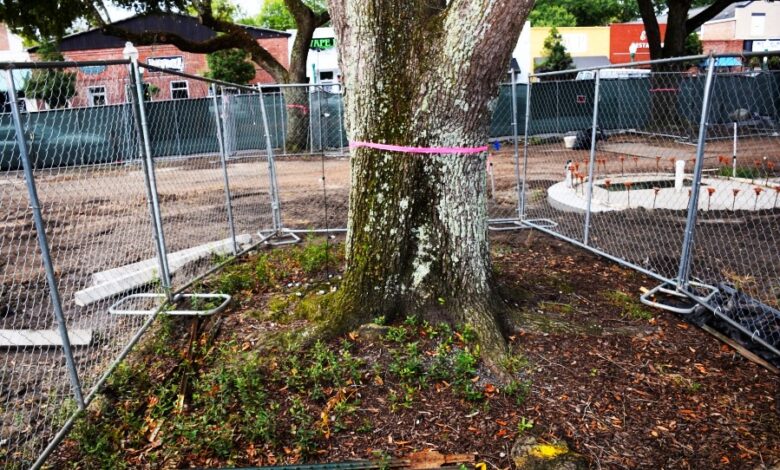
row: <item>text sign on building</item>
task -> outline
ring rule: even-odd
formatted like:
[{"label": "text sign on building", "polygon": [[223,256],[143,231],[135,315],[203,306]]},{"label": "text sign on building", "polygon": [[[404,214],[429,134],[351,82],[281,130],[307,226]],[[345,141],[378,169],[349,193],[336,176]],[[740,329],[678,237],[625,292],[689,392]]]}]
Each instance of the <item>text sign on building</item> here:
[{"label": "text sign on building", "polygon": [[335,38],[316,38],[311,40],[310,49],[315,50],[324,50],[331,49],[335,47]]},{"label": "text sign on building", "polygon": [[[643,23],[624,23],[622,24],[612,24],[610,27],[610,62],[614,64],[625,63],[629,63],[632,59],[631,54],[632,44],[635,48],[636,52],[633,59],[635,61],[643,61],[650,60],[650,54],[649,43]],[[659,28],[662,39],[665,36],[666,24],[660,24]]]},{"label": "text sign on building", "polygon": [[169,57],[151,57],[147,59],[147,63],[150,65],[158,68],[180,72],[184,71],[183,56],[171,56]]},{"label": "text sign on building", "polygon": [[780,50],[780,40],[776,39],[769,39],[765,40],[755,40],[752,42],[752,46],[751,50],[754,52],[765,52],[763,51],[771,52]]}]

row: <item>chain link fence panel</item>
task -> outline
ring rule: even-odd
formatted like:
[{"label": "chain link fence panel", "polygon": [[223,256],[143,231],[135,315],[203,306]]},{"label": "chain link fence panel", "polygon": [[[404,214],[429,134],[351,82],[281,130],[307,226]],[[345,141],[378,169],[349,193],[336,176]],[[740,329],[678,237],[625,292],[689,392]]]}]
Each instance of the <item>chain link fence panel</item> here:
[{"label": "chain link fence panel", "polygon": [[[20,70],[29,79],[12,85],[19,96],[21,133],[15,141],[9,130],[3,146],[16,145],[17,151],[3,153],[4,168],[0,185],[0,203],[5,220],[0,231],[2,261],[0,309],[3,313],[0,337],[4,365],[1,374],[3,426],[0,436],[0,452],[5,469],[32,466],[52,438],[92,394],[125,347],[147,322],[145,317],[118,317],[107,312],[119,295],[155,292],[153,267],[132,278],[123,268],[155,256],[151,224],[132,106],[124,102],[128,75],[126,64],[106,64],[90,74],[82,66]],[[32,216],[38,204],[51,262],[51,279],[46,278],[39,234]],[[32,179],[25,180],[19,149],[21,138],[29,152]],[[72,365],[54,313],[61,311],[70,344]],[[13,113],[3,115],[3,129],[11,127]],[[32,184],[39,201],[32,200]]]}]

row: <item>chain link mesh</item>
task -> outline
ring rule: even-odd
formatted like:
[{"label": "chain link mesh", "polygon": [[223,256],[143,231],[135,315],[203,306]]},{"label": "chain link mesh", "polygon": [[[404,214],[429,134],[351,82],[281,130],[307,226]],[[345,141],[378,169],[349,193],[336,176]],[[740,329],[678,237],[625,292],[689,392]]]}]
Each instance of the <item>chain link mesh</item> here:
[{"label": "chain link mesh", "polygon": [[[5,136],[0,146],[0,336],[3,366],[0,376],[0,458],[5,469],[30,466],[78,408],[47,279],[28,183],[35,182],[63,314],[73,347],[74,370],[88,403],[100,382],[148,323],[149,316],[109,315],[110,306],[127,295],[162,292],[154,216],[159,211],[173,290],[182,289],[228,256],[273,232],[344,229],[347,222],[350,176],[340,85],[312,85],[251,88],[212,83],[198,77],[142,66],[142,109],[127,64],[105,62],[67,68],[18,69],[1,73],[17,82],[23,139],[28,147],[34,180],[25,180],[11,106],[7,101],[0,122]],[[514,223],[521,213],[526,224],[542,228],[674,284],[696,281],[720,288],[709,301],[716,314],[748,339],[776,346],[780,341],[778,223],[780,190],[779,115],[780,78],[775,71],[720,72],[714,77],[700,183],[694,181],[700,119],[706,98],[706,75],[674,67],[658,73],[640,69],[620,77],[558,76],[519,86],[502,85],[490,127],[491,147],[487,171],[489,214],[493,224]],[[690,258],[684,256],[684,238],[691,219],[696,221]],[[529,112],[524,148],[514,149],[514,140],[526,124],[526,108]],[[274,200],[278,193],[282,225],[275,223]],[[700,192],[695,213],[688,211],[697,186]],[[147,168],[144,142],[148,144],[154,168]]]},{"label": "chain link mesh", "polygon": [[[713,72],[711,93],[707,95],[707,75],[690,62],[684,60],[657,65],[657,71],[627,67],[616,72],[607,70],[538,77],[531,87],[530,118],[526,144],[527,158],[524,168],[526,191],[524,195],[525,217],[535,227],[541,218],[550,232],[646,272],[707,304],[730,333],[776,353],[780,343],[778,252],[778,209],[775,197],[780,194],[778,140],[778,72],[762,70]],[[702,136],[700,130],[705,103],[709,106]],[[696,179],[695,166],[702,167],[701,179]]]},{"label": "chain link mesh", "polygon": [[[152,271],[147,272],[147,282],[131,283],[114,269],[154,257],[151,226],[132,107],[126,103],[127,65],[107,65],[91,71],[80,68],[18,70],[27,79],[15,84],[26,112],[21,114],[22,129],[27,145],[63,312],[82,389],[87,394],[143,324],[146,318],[112,316],[107,311],[117,295],[152,291]],[[3,366],[1,376],[3,426],[0,432],[0,454],[5,467],[29,466],[77,407],[66,372],[66,364],[45,276],[21,163],[9,114],[3,114],[2,121],[6,133],[0,177],[0,203],[4,220],[0,228],[2,333]]]}]

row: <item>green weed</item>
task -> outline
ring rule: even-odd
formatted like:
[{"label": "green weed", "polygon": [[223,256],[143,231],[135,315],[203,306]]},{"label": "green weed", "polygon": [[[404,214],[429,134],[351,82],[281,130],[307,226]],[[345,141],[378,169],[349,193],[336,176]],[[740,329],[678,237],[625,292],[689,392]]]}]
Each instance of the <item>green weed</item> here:
[{"label": "green weed", "polygon": [[649,320],[654,317],[653,313],[646,310],[643,305],[633,297],[619,290],[615,290],[606,292],[605,297],[612,305],[622,310],[623,311],[623,315],[635,320]]}]

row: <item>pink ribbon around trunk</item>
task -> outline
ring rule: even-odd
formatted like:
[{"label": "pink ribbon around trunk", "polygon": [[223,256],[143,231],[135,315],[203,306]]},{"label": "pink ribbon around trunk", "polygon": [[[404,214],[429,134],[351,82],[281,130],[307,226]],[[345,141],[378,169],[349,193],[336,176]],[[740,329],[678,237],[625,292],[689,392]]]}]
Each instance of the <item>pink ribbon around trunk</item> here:
[{"label": "pink ribbon around trunk", "polygon": [[488,151],[488,146],[476,147],[412,147],[363,142],[350,142],[349,148],[369,148],[386,151],[403,153],[420,154],[476,154]]}]

